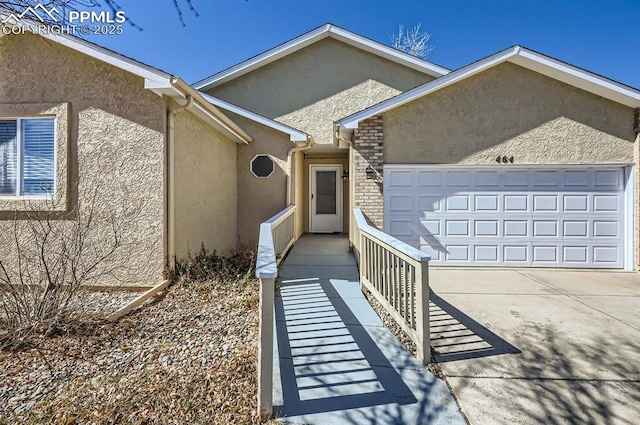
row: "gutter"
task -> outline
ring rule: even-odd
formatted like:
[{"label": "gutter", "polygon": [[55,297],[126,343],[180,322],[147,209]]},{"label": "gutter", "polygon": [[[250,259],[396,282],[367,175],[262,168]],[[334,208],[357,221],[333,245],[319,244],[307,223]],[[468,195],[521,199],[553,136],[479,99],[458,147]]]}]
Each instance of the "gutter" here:
[{"label": "gutter", "polygon": [[171,77],[171,86],[183,95],[188,98],[190,97],[194,99],[194,104],[197,110],[215,122],[225,131],[242,143],[247,144],[253,142],[253,138],[248,134],[219,109],[203,97],[201,93],[196,90],[179,77]]},{"label": "gutter", "polygon": [[292,205],[291,200],[292,196],[291,194],[292,186],[292,181],[294,176],[292,176],[292,155],[296,152],[307,150],[311,148],[315,144],[312,136],[308,136],[305,145],[301,146],[297,146],[288,150],[287,157],[287,183],[286,202],[286,206]]},{"label": "gutter", "polygon": [[195,103],[194,98],[190,95],[186,95],[187,102],[185,104],[167,112],[167,133],[165,155],[165,180],[166,184],[165,189],[165,246],[166,264],[170,270],[173,270],[175,265],[175,218],[174,207],[175,187],[173,174],[174,160],[174,149],[175,141],[174,130],[175,117],[181,113],[192,109]]}]

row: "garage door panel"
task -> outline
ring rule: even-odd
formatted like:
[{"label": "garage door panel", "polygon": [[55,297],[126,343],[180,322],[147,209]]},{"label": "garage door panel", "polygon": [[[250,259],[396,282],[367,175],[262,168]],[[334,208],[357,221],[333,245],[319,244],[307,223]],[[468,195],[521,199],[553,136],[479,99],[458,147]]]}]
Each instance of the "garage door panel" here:
[{"label": "garage door panel", "polygon": [[533,171],[533,187],[557,187],[559,180],[559,173],[556,171]]},{"label": "garage door panel", "polygon": [[534,264],[536,263],[543,264],[549,266],[557,265],[558,261],[558,247],[554,245],[532,245],[532,253],[533,257],[532,260]]},{"label": "garage door panel", "polygon": [[392,188],[409,188],[413,186],[413,177],[414,173],[412,171],[404,170],[392,170],[388,176],[389,180],[388,185]]},{"label": "garage door panel", "polygon": [[604,187],[608,188],[619,189],[622,182],[620,173],[616,170],[596,170],[594,173],[594,187]]},{"label": "garage door panel", "polygon": [[453,195],[446,198],[446,211],[469,211],[469,201],[470,195]]},{"label": "garage door panel", "polygon": [[564,188],[586,188],[591,185],[590,180],[590,173],[585,170],[565,170],[564,173]]},{"label": "garage door panel", "polygon": [[404,213],[411,214],[414,210],[412,201],[414,197],[410,194],[403,195],[397,194],[393,194],[389,196],[389,207],[390,211],[400,213]]},{"label": "garage door panel", "polygon": [[554,169],[549,170],[490,168],[462,170],[428,169],[424,166],[404,167],[401,174],[391,166],[386,166],[384,183],[385,209],[385,231],[431,255],[433,265],[472,265],[566,267],[622,267],[624,251],[624,173],[622,168]]},{"label": "garage door panel", "polygon": [[441,211],[441,196],[418,195],[417,200],[418,210],[424,212]]},{"label": "garage door panel", "polygon": [[390,221],[390,234],[400,236],[400,237],[413,236],[412,227],[412,221],[414,220],[408,219],[395,219]]},{"label": "garage door panel", "polygon": [[563,195],[563,211],[566,212],[578,211],[579,212],[588,212],[588,195],[584,194],[578,195]]},{"label": "garage door panel", "polygon": [[474,195],[474,210],[477,212],[497,212],[498,210],[499,200],[497,195]]},{"label": "garage door panel", "polygon": [[494,171],[477,171],[475,175],[475,181],[476,187],[483,188],[495,188],[499,187],[499,174]]},{"label": "garage door panel", "polygon": [[593,249],[593,262],[601,264],[615,264],[619,256],[619,248],[614,246],[594,246]]},{"label": "garage door panel", "polygon": [[503,235],[506,237],[529,237],[529,222],[526,220],[504,220],[504,231]]},{"label": "garage door panel", "polygon": [[594,238],[609,237],[618,237],[621,233],[621,223],[614,221],[599,221],[597,220],[593,222],[593,234]]},{"label": "garage door panel", "polygon": [[558,195],[553,194],[549,195],[533,195],[533,212],[558,212],[558,206],[559,204],[558,199]]},{"label": "garage door panel", "polygon": [[526,195],[513,194],[503,195],[503,210],[506,212],[524,212],[528,211],[528,196]]},{"label": "garage door panel", "polygon": [[554,220],[533,220],[533,238],[544,237],[558,237],[558,222]]},{"label": "garage door panel", "polygon": [[509,244],[503,246],[504,264],[510,264],[516,263],[525,264],[529,262],[529,245],[523,245]]},{"label": "garage door panel", "polygon": [[563,232],[562,236],[567,237],[588,237],[588,220],[563,220]]},{"label": "garage door panel", "polygon": [[564,263],[574,263],[579,264],[586,265],[588,260],[588,246],[562,246],[563,257],[562,259]]},{"label": "garage door panel", "polygon": [[530,173],[525,170],[520,171],[504,171],[504,186],[509,188],[520,187],[528,187],[530,184]]},{"label": "garage door panel", "polygon": [[613,211],[617,211],[619,207],[619,197],[614,195],[593,195],[593,211],[596,212]]},{"label": "garage door panel", "polygon": [[445,220],[445,236],[469,236],[469,220]]},{"label": "garage door panel", "polygon": [[469,255],[470,245],[445,245],[445,257],[446,261],[455,262],[468,262],[470,259]]},{"label": "garage door panel", "polygon": [[475,220],[474,225],[474,236],[479,237],[495,237],[499,236],[499,220]]}]

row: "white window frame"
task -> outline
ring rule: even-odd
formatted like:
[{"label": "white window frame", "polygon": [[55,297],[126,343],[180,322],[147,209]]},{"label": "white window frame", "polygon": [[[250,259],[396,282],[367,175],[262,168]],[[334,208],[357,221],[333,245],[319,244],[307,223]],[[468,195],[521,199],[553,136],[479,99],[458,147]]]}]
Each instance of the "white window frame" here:
[{"label": "white window frame", "polygon": [[[53,116],[14,117],[4,117],[0,116],[0,121],[12,121],[16,122],[17,162],[16,175],[17,173],[16,192],[14,195],[0,195],[0,200],[42,199],[49,199],[56,192],[57,160],[58,155],[57,150],[57,117]],[[53,134],[54,148],[54,155],[53,160],[54,164],[53,175],[53,188],[50,195],[25,195],[21,194],[24,177],[24,168],[22,158],[23,146],[24,142],[22,138],[22,120],[53,120],[54,130]]]},{"label": "white window frame", "polygon": [[[260,179],[264,179],[268,178],[275,172],[276,168],[276,164],[273,158],[270,154],[262,153],[255,155],[250,162],[250,171],[252,175],[256,178]],[[263,156],[268,158],[272,163],[272,169],[270,173],[268,175],[264,176],[260,176],[256,174],[253,170],[253,162],[259,157],[263,157]]]}]

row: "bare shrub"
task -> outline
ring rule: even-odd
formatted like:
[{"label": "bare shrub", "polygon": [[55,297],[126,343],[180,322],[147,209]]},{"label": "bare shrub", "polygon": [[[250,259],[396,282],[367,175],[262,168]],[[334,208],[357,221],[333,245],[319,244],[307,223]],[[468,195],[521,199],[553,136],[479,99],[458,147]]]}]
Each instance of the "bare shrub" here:
[{"label": "bare shrub", "polygon": [[256,256],[257,249],[255,244],[249,243],[240,246],[228,253],[228,255],[220,255],[215,251],[209,252],[202,243],[199,253],[193,255],[190,251],[185,259],[175,261],[175,270],[169,273],[171,280],[189,283],[194,282],[206,282],[208,281],[225,285],[231,285],[239,283],[243,283],[253,278],[255,270]]},{"label": "bare shrub", "polygon": [[77,322],[83,315],[75,301],[79,290],[84,286],[98,284],[109,275],[110,281],[123,282],[134,271],[127,268],[127,257],[137,245],[135,237],[135,227],[142,210],[141,205],[123,200],[117,205],[103,201],[106,193],[100,186],[83,189],[75,206],[68,208],[64,199],[54,195],[43,199],[23,201],[19,211],[15,211],[13,219],[2,222],[0,234],[0,348],[20,344],[32,333],[54,334]]}]

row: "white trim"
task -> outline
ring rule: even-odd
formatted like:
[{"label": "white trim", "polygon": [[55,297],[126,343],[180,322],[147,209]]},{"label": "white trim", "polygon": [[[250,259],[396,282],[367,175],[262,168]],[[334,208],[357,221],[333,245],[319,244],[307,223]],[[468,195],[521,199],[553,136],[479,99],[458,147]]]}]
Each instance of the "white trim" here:
[{"label": "white trim", "polygon": [[313,189],[314,179],[313,168],[324,169],[328,171],[337,171],[336,180],[336,194],[337,200],[336,205],[336,209],[339,220],[339,227],[338,232],[342,233],[344,225],[343,220],[344,213],[343,208],[343,192],[342,177],[343,168],[342,164],[328,164],[317,163],[313,164],[309,164],[309,200],[308,204],[309,212],[309,231],[313,233],[333,233],[337,231],[314,231],[313,228]]},{"label": "white trim", "polygon": [[278,122],[243,108],[202,92],[200,92],[204,99],[208,101],[215,106],[244,117],[268,127],[289,135],[290,141],[293,142],[306,142],[310,138],[308,134],[294,128]]},{"label": "white trim", "polygon": [[[251,159],[250,164],[250,171],[252,175],[256,178],[261,179],[265,179],[270,177],[275,171],[275,162],[271,155],[270,154],[262,153],[258,153]],[[253,161],[259,157],[267,157],[272,163],[272,169],[270,173],[268,175],[264,176],[258,176],[253,170]]]},{"label": "white trim", "polygon": [[[58,164],[57,166],[58,154],[58,148],[57,117],[53,115],[44,115],[40,116],[1,117],[0,121],[12,121],[16,123],[16,191],[14,195],[0,194],[0,200],[4,201],[27,200],[45,200],[50,199],[56,192],[58,185],[57,178]],[[24,145],[22,124],[24,120],[53,120],[54,131],[53,134],[53,187],[50,195],[28,195],[22,194],[24,183],[24,174],[23,153]]]},{"label": "white trim", "polygon": [[548,163],[540,164],[530,163],[496,164],[433,164],[417,163],[409,164],[386,164],[382,167],[387,168],[399,169],[421,167],[427,166],[436,170],[456,168],[465,169],[499,168],[510,169],[518,169],[523,168],[527,169],[536,168],[542,169],[549,168],[554,169],[563,168],[620,168],[632,166],[634,163],[615,162],[617,163],[556,163],[552,164]]},{"label": "white trim", "polygon": [[514,46],[427,83],[368,108],[339,120],[338,124],[340,128],[349,130],[357,128],[359,122],[372,116],[380,114],[460,81],[504,62],[510,62],[600,96],[632,108],[640,107],[640,91],[557,60],[519,46]]},{"label": "white trim", "polygon": [[628,165],[624,171],[625,184],[624,193],[624,234],[623,238],[624,242],[624,251],[623,266],[625,270],[634,270],[634,249],[636,237],[634,229],[634,209],[635,180],[634,176],[635,172],[633,165]]},{"label": "white trim", "polygon": [[[171,87],[171,75],[163,71],[122,55],[98,45],[68,34],[53,34],[46,31],[41,31],[38,35],[89,56],[139,76],[145,79],[145,88],[166,88]],[[26,19],[22,19],[12,24],[22,28],[29,29],[31,25],[38,24]],[[6,15],[0,12],[0,20],[4,19]]]},{"label": "white trim", "polygon": [[204,79],[193,84],[196,89],[207,90],[239,77],[317,42],[325,38],[330,37],[384,58],[437,78],[450,72],[448,69],[418,58],[401,51],[338,27],[332,24],[326,24],[320,27],[264,52],[254,57]]}]

